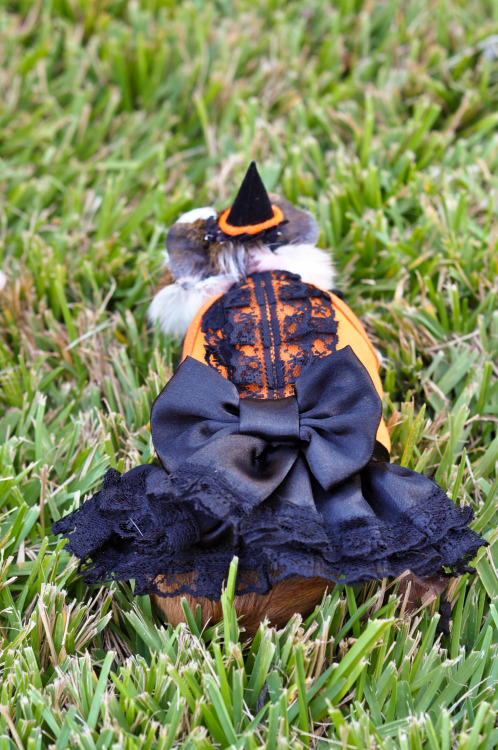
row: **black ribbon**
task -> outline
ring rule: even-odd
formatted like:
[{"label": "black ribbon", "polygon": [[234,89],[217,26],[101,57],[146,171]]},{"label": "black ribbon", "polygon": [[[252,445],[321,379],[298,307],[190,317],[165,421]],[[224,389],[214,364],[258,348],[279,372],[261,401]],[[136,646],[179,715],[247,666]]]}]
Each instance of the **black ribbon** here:
[{"label": "black ribbon", "polygon": [[260,502],[278,489],[278,496],[301,506],[314,503],[310,475],[327,491],[362,469],[372,457],[382,409],[380,399],[368,373],[349,346],[328,356],[315,360],[301,372],[294,385],[295,396],[281,399],[240,399],[236,387],[212,368],[188,356],[154,402],[151,414],[152,439],[162,465],[170,474],[187,464],[203,467],[211,474],[219,471],[219,476],[253,502]]}]

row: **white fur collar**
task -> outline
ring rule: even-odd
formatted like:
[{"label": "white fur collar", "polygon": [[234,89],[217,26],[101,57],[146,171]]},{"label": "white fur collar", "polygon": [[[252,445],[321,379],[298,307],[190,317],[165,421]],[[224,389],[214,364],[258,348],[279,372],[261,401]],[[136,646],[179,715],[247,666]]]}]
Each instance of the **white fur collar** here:
[{"label": "white fur collar", "polygon": [[162,288],[154,297],[148,311],[148,318],[154,323],[159,320],[161,330],[165,333],[179,339],[183,338],[194,316],[203,303],[216,294],[225,293],[233,285],[235,280],[228,276],[214,276],[204,280],[188,279],[179,280],[174,283]]},{"label": "white fur collar", "polygon": [[278,247],[275,251],[271,251],[268,247],[254,248],[249,251],[247,262],[247,274],[272,270],[283,270],[300,275],[303,281],[325,289],[331,289],[334,281],[334,272],[330,255],[326,252],[310,244],[297,244]]}]

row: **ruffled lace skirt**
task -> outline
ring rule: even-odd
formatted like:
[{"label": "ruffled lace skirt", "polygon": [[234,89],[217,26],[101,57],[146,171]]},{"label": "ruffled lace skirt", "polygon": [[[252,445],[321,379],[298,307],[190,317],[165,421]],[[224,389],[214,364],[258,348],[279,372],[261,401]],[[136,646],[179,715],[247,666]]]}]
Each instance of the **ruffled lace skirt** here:
[{"label": "ruffled lace skirt", "polygon": [[88,583],[135,579],[135,594],[155,593],[166,597],[186,593],[218,600],[233,556],[239,557],[237,593],[267,593],[273,584],[295,575],[353,584],[399,574],[408,568],[421,578],[438,573],[461,574],[485,541],[468,527],[473,509],[457,507],[433,481],[416,472],[382,460],[375,437],[380,418],[380,400],[368,375],[348,346],[334,355],[334,368],[325,357],[299,376],[293,397],[266,401],[238,398],[237,389],[214,370],[188,357],[156,400],[151,415],[152,436],[161,466],[142,465],[124,474],[109,469],[101,490],[78,509],[53,525],[54,532],[69,538],[68,548],[81,559],[80,571]]}]

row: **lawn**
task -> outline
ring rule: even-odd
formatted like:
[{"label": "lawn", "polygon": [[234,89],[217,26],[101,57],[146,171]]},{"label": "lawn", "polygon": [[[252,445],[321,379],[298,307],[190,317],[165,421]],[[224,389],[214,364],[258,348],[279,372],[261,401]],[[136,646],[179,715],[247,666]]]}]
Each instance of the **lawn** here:
[{"label": "lawn", "polygon": [[[498,622],[498,378],[498,38],[498,4],[489,0],[307,0],[184,0],[22,0],[0,3],[0,267],[6,275],[0,306],[0,749],[71,748],[98,749],[320,748],[468,750],[497,748]],[[383,356],[384,413],[392,431],[393,460],[433,476],[455,501],[475,508],[473,527],[488,540],[472,572],[452,581],[446,594],[453,607],[449,634],[441,633],[438,597],[409,612],[397,582],[385,581],[353,588],[338,585],[305,623],[296,617],[280,632],[263,625],[250,645],[243,642],[231,607],[233,570],[224,597],[224,622],[200,633],[195,615],[187,612],[188,625],[172,629],[151,608],[148,598],[133,598],[131,584],[88,589],[76,574],[76,561],[50,532],[51,524],[97,489],[108,466],[123,470],[154,459],[148,426],[150,403],[171,375],[180,345],[150,327],[145,314],[160,271],[167,227],[183,212],[199,205],[228,206],[251,159],[256,159],[266,186],[313,213],[321,228],[320,245],[333,253],[340,288]]]}]

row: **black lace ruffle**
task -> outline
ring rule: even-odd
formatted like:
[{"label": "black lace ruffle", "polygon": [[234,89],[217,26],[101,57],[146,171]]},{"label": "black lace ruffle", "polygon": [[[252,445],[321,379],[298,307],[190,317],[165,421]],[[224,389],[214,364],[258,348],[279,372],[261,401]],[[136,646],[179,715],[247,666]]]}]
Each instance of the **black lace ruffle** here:
[{"label": "black lace ruffle", "polygon": [[[421,475],[398,466],[372,461],[357,476],[326,494],[317,488],[317,508],[303,507],[280,501],[277,493],[255,508],[214,472],[209,473],[204,465],[196,471],[193,465],[170,476],[160,467],[142,466],[123,475],[109,469],[101,491],[79,509],[54,525],[54,531],[68,537],[68,548],[81,558],[80,571],[89,584],[134,579],[136,594],[154,593],[170,596],[188,593],[217,600],[234,554],[240,559],[237,593],[266,593],[272,585],[291,576],[314,577],[351,584],[398,574],[409,568],[421,578],[440,572],[443,565],[449,574],[461,574],[484,541],[467,527],[473,515],[470,508],[457,509],[439,487]],[[174,588],[165,595],[163,584]]]}]

